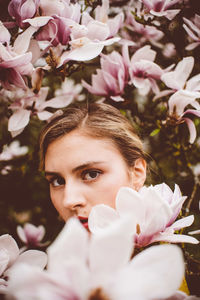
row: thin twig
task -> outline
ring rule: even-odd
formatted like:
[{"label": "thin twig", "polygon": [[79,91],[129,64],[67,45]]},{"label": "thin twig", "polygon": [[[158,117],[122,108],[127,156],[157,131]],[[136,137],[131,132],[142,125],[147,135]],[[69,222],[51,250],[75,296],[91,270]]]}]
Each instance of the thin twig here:
[{"label": "thin twig", "polygon": [[193,201],[197,190],[198,184],[199,183],[195,183],[191,196],[185,209],[185,216],[187,216],[188,215],[190,211],[190,207],[192,203],[192,201]]}]

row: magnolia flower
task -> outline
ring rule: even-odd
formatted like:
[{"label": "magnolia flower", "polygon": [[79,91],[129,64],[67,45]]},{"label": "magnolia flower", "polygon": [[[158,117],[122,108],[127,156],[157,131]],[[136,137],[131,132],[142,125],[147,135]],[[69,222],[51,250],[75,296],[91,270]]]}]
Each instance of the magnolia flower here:
[{"label": "magnolia flower", "polygon": [[186,48],[186,50],[192,50],[199,46],[200,44],[200,15],[195,14],[195,16],[193,22],[187,19],[188,18],[183,18],[183,19],[187,25],[184,24],[183,27],[186,31],[188,34],[190,39],[194,41],[193,43],[189,44]]},{"label": "magnolia flower", "polygon": [[[139,42],[139,44],[143,44],[147,41],[150,41],[154,46],[154,44],[156,45],[160,39],[164,36],[164,33],[156,28],[155,26],[144,25],[136,21],[133,15],[130,11],[127,11],[127,17],[125,23],[126,21],[127,27],[128,29],[135,33],[137,33],[141,36]],[[132,40],[132,37],[129,38]]]},{"label": "magnolia flower", "polygon": [[16,22],[19,27],[24,28],[26,25],[26,23],[22,22],[26,19],[31,18],[35,15],[39,5],[40,0],[11,0],[8,6],[8,11],[10,15],[14,18],[15,18]]},{"label": "magnolia flower", "polygon": [[160,79],[163,73],[163,70],[155,63],[154,62],[156,55],[156,51],[152,50],[150,46],[145,46],[135,52],[131,58],[130,60],[129,58],[128,51],[128,47],[125,48],[127,61],[126,64],[129,65],[129,72],[131,80],[131,82],[134,86],[138,88],[139,93],[142,95],[147,95],[149,92],[151,88],[155,94],[159,90],[155,81]]},{"label": "magnolia flower", "polygon": [[[22,264],[15,268],[11,275],[9,282],[8,291],[16,300],[22,300],[35,298],[39,300],[54,299],[60,300],[67,299],[87,300],[92,299],[111,299],[109,300],[139,299],[143,300],[170,297],[179,287],[184,274],[184,266],[182,254],[180,249],[173,245],[165,245],[155,246],[143,251],[130,261],[133,248],[132,239],[125,226],[126,220],[120,221],[98,235],[91,235],[89,240],[89,234],[81,224],[77,220],[71,219],[65,226],[63,230],[52,245],[48,249],[48,265],[47,270],[42,271],[33,267]],[[173,265],[173,272],[170,272],[171,265]]]},{"label": "magnolia flower", "polygon": [[9,44],[11,35],[10,34],[8,30],[3,24],[0,20],[0,43],[5,43]]},{"label": "magnolia flower", "polygon": [[17,232],[19,237],[26,245],[30,247],[35,247],[42,246],[45,244],[40,243],[43,238],[45,234],[45,230],[44,226],[41,225],[37,227],[32,224],[28,223],[26,223],[23,229],[21,226],[17,226]]},{"label": "magnolia flower", "polygon": [[20,142],[17,140],[13,141],[12,141],[8,147],[8,145],[4,145],[3,147],[3,151],[4,152],[0,153],[0,161],[5,161],[13,159],[13,158],[27,154],[28,150],[28,147],[26,146],[20,146]]},{"label": "magnolia flower", "polygon": [[56,97],[63,97],[63,102],[65,102],[67,98],[69,102],[70,103],[72,103],[74,101],[82,101],[85,99],[85,95],[83,94],[81,94],[83,88],[81,84],[75,84],[74,80],[68,78],[64,78],[66,79],[62,82],[61,87],[60,89],[56,89],[55,94]]},{"label": "magnolia flower", "polygon": [[11,133],[13,137],[21,133],[28,124],[30,119],[31,115],[36,115],[41,120],[48,120],[54,114],[45,109],[48,107],[57,108],[62,108],[68,106],[74,98],[68,98],[64,95],[57,96],[49,100],[45,100],[48,94],[49,87],[42,87],[38,93],[39,94],[35,94],[31,89],[25,91],[21,90],[15,90],[11,95],[15,100],[9,107],[14,112],[9,119],[8,124],[8,129]]},{"label": "magnolia flower", "polygon": [[136,247],[143,247],[155,242],[159,241],[174,242],[172,243],[182,242],[197,243],[199,241],[186,235],[178,234],[174,234],[175,231],[185,227],[189,226],[193,223],[194,219],[193,215],[181,219],[173,223],[173,222],[180,210],[185,198],[180,196],[180,192],[177,186],[173,194],[166,185],[144,188],[139,192],[127,187],[120,188],[116,198],[116,210],[103,204],[93,207],[89,216],[88,224],[91,232],[97,233],[105,227],[110,225],[114,221],[129,215],[130,222],[127,229],[133,236]]},{"label": "magnolia flower", "polygon": [[[94,11],[95,19],[96,20],[105,24],[108,25],[109,29],[110,32],[108,37],[112,37],[116,35],[122,26],[124,19],[124,15],[122,11],[113,18],[109,18],[108,14],[109,10],[109,1],[107,0],[103,0],[101,7],[99,4]],[[82,24],[86,25],[88,22],[92,20],[92,17],[87,13],[83,13],[82,19]]]},{"label": "magnolia flower", "polygon": [[29,52],[22,54],[16,55],[18,54],[13,51],[8,49],[7,47],[0,43],[0,82],[4,88],[8,89],[12,88],[12,84],[13,85],[23,88],[26,88],[26,80],[24,75],[30,75],[32,71],[33,67],[31,63],[32,56],[33,55]]},{"label": "magnolia flower", "polygon": [[[196,137],[196,129],[194,124],[192,120],[187,116],[191,114],[200,117],[200,104],[195,100],[200,97],[200,74],[194,76],[187,81],[188,78],[193,68],[194,64],[194,57],[187,57],[180,61],[177,65],[174,71],[164,73],[161,77],[161,80],[169,87],[174,90],[170,90],[162,91],[161,93],[165,92],[165,95],[175,92],[168,100],[169,110],[169,115],[176,119],[177,123],[181,123],[186,122],[190,133],[190,143],[193,143]],[[184,111],[185,107],[189,105],[193,106],[196,109],[189,109]]]},{"label": "magnolia flower", "polygon": [[120,40],[121,39],[117,37],[113,38],[109,38],[109,33],[110,33],[108,25],[94,20],[92,20],[86,24],[88,25],[82,25],[75,23],[71,23],[71,35],[70,33],[71,40],[69,43],[71,47],[71,50],[65,52],[61,55],[59,67],[60,66],[69,60],[84,61],[90,60],[98,56],[102,51],[105,46],[110,45]]},{"label": "magnolia flower", "polygon": [[28,265],[33,265],[37,269],[43,269],[45,266],[47,262],[47,258],[45,253],[37,250],[32,250],[26,251],[21,254],[19,249],[15,241],[10,235],[6,234],[1,236],[0,237],[0,293],[3,292],[7,292],[7,279],[11,274],[15,267],[16,267],[22,263],[26,263]]},{"label": "magnolia flower", "polygon": [[151,14],[157,17],[160,17],[165,16],[167,19],[171,20],[179,13],[180,9],[173,9],[169,10],[169,8],[170,8],[177,3],[181,1],[179,0],[141,0],[144,4],[148,10]]},{"label": "magnolia flower", "polygon": [[102,55],[100,60],[101,68],[97,70],[97,74],[92,75],[92,85],[90,85],[83,80],[82,81],[82,85],[87,88],[90,93],[98,95],[107,96],[116,101],[123,101],[123,98],[120,96],[123,94],[125,86],[128,80],[128,69],[125,64],[122,56],[118,52],[114,51],[108,55]]},{"label": "magnolia flower", "polygon": [[78,23],[79,23],[81,15],[81,8],[80,4],[76,3],[77,4],[71,4],[70,1],[66,0],[40,0],[40,8],[43,16],[49,16],[56,15],[60,17],[67,18],[73,20]]}]

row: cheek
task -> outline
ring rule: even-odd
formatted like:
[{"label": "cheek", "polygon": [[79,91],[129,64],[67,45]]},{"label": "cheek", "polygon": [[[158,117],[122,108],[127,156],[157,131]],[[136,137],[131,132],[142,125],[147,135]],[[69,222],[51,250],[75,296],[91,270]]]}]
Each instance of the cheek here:
[{"label": "cheek", "polygon": [[115,208],[115,202],[116,196],[119,190],[122,186],[127,186],[131,187],[131,182],[127,175],[125,174],[121,176],[115,176],[105,181],[102,185],[99,193],[98,194],[99,203],[102,203],[109,206],[113,208]]}]

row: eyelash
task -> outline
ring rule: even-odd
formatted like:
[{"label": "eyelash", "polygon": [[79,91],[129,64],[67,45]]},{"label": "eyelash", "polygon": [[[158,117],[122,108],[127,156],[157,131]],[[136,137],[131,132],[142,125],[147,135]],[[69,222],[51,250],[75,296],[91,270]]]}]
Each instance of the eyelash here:
[{"label": "eyelash", "polygon": [[[92,182],[96,180],[99,176],[100,174],[101,176],[102,172],[101,170],[91,169],[89,170],[84,170],[81,174],[81,179],[84,181],[88,182]],[[53,177],[48,180],[47,180],[52,187],[57,188],[55,187],[59,187],[65,184],[65,180],[62,177],[56,176],[54,177]],[[90,176],[92,172],[93,173],[99,174],[93,178],[91,177],[91,179],[86,179],[86,175],[89,174],[90,172]],[[57,185],[53,182],[60,180],[63,182]]]},{"label": "eyelash", "polygon": [[[84,170],[81,174],[82,181],[83,180],[88,182],[92,181],[95,181],[99,176],[100,174],[101,176],[102,172],[103,171],[95,169],[92,169],[88,170]],[[97,173],[98,175],[93,178],[89,179],[85,179],[86,175],[90,173]]]}]

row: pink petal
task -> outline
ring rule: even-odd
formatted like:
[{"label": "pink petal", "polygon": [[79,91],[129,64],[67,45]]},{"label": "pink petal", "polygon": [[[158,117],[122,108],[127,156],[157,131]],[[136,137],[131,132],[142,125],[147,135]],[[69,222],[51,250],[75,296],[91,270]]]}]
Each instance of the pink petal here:
[{"label": "pink petal", "polygon": [[17,226],[17,229],[16,230],[19,237],[24,243],[27,243],[27,238],[25,234],[24,230],[21,226]]},{"label": "pink petal", "polygon": [[172,228],[174,230],[178,230],[182,228],[190,226],[194,221],[194,217],[195,216],[191,215],[190,216],[182,218],[178,220],[169,227]]},{"label": "pink petal", "polygon": [[163,234],[161,233],[159,234],[153,238],[154,243],[155,242],[162,241],[160,242],[177,243],[185,243],[198,244],[199,242],[198,240],[192,237],[186,235],[180,234]]},{"label": "pink petal", "polygon": [[[113,299],[119,300],[120,299],[155,299],[166,298],[172,295],[179,287],[182,281],[184,274],[184,263],[183,256],[181,250],[177,246],[171,245],[161,245],[157,246],[153,246],[143,251],[134,257],[129,266],[125,271],[120,274],[116,274],[115,279],[116,283],[113,289],[114,290]],[[170,272],[171,265],[173,267],[175,272]]]},{"label": "pink petal", "polygon": [[31,112],[30,110],[22,109],[22,108],[14,112],[14,113],[10,118],[8,122],[8,130],[12,132],[13,131],[15,131],[20,130],[25,128],[29,122]]},{"label": "pink petal", "polygon": [[[4,249],[0,249],[0,278],[6,269],[8,265],[9,261],[9,256],[6,249],[2,248]],[[1,287],[1,283],[0,281],[0,285]]]},{"label": "pink petal", "polygon": [[103,204],[101,204],[93,207],[89,215],[88,221],[88,225],[91,232],[93,233],[97,233],[103,229],[106,228],[114,222],[118,220],[119,218],[119,217],[116,211],[112,208]]},{"label": "pink petal", "polygon": [[185,83],[189,76],[193,68],[194,64],[194,58],[192,57],[185,57],[187,58],[183,58],[183,60],[178,63],[174,71],[165,73],[162,75],[161,79],[167,86],[176,90],[182,89],[184,87]]},{"label": "pink petal", "polygon": [[14,68],[20,65],[22,65],[26,64],[30,62],[32,57],[32,53],[28,52],[29,53],[22,54],[15,57],[12,57],[11,59],[0,63],[0,67],[5,68]]},{"label": "pink petal", "polygon": [[21,7],[21,15],[22,19],[29,17],[30,18],[35,14],[36,10],[36,5],[33,0],[28,0],[24,2]]},{"label": "pink petal", "polygon": [[185,90],[179,90],[170,97],[168,102],[169,106],[169,114],[172,114],[174,110],[175,107],[177,116],[181,116],[183,113],[186,106],[193,103],[197,97],[198,99],[200,95],[200,93],[196,92],[192,92]]},{"label": "pink petal", "polygon": [[30,27],[26,29],[23,33],[19,34],[14,43],[13,48],[14,51],[19,54],[23,54],[26,53],[29,47],[30,41],[32,36],[37,30],[37,28],[30,26]]},{"label": "pink petal", "polygon": [[49,112],[45,110],[41,112],[37,112],[37,115],[39,119],[43,121],[48,120],[51,116],[52,118],[53,113]]},{"label": "pink petal", "polygon": [[6,27],[5,27],[1,21],[0,22],[0,41],[1,43],[5,43],[5,41],[8,45],[9,44],[11,35],[10,34]]},{"label": "pink petal", "polygon": [[94,40],[103,41],[107,39],[109,35],[110,31],[108,25],[104,23],[96,21],[90,21],[87,26],[88,32],[87,36],[90,40]]},{"label": "pink petal", "polygon": [[101,274],[103,278],[112,274],[112,275],[121,268],[129,262],[131,255],[133,251],[133,238],[131,234],[127,230],[127,219],[122,220],[122,219],[113,223],[112,226],[107,227],[106,230],[103,230],[91,236],[91,239],[89,253],[89,264],[91,271],[99,275]]},{"label": "pink petal", "polygon": [[24,23],[28,23],[32,26],[35,27],[42,27],[48,23],[49,21],[50,20],[54,18],[50,16],[39,16],[41,17],[37,17],[30,19],[26,19],[22,22]]},{"label": "pink petal", "polygon": [[88,249],[88,233],[77,219],[71,218],[64,227],[60,234],[58,235],[56,239],[47,250],[49,260],[48,263],[48,268],[53,270],[61,267],[67,261],[75,259],[81,263],[85,263]]},{"label": "pink petal", "polygon": [[0,248],[6,250],[9,256],[9,262],[8,266],[12,265],[17,258],[19,254],[19,249],[16,242],[15,241],[10,235],[6,234],[5,234],[1,236],[0,237]]},{"label": "pink petal", "polygon": [[185,121],[188,127],[190,135],[190,137],[189,141],[191,144],[194,143],[194,142],[196,138],[196,128],[192,120],[188,118],[183,118]]},{"label": "pink petal", "polygon": [[135,66],[134,65],[134,63],[140,61],[142,59],[144,59],[150,61],[154,61],[156,56],[156,52],[153,50],[152,50],[150,46],[145,46],[135,52],[131,59],[131,65]]},{"label": "pink petal", "polygon": [[20,254],[15,263],[14,266],[15,267],[19,264],[23,264],[21,263],[27,264],[31,266],[42,268],[43,270],[47,263],[47,257],[46,253],[38,250],[28,250]]}]

